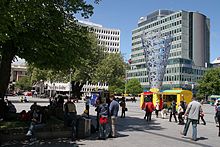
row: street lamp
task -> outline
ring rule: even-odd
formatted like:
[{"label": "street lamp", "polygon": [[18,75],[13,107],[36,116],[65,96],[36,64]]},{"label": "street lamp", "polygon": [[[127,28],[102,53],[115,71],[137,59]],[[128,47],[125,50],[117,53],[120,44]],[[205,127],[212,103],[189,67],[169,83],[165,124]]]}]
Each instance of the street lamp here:
[{"label": "street lamp", "polygon": [[70,68],[70,76],[69,74],[70,78],[69,81],[70,79],[69,84],[70,84],[69,87],[69,97],[71,97],[71,87],[72,89],[71,82],[71,77],[73,70],[74,69]]},{"label": "street lamp", "polygon": [[41,97],[43,89],[43,80],[41,78],[40,83],[40,97]]}]

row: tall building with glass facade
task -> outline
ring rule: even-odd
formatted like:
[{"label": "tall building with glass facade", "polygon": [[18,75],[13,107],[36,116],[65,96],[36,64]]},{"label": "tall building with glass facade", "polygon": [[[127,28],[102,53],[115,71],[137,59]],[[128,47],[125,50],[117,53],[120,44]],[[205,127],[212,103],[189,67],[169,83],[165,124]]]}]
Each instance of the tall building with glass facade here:
[{"label": "tall building with glass facade", "polygon": [[92,22],[84,21],[78,20],[80,21],[78,21],[80,25],[90,27],[88,28],[93,28],[90,30],[95,33],[98,40],[98,45],[103,46],[105,47],[104,51],[110,53],[120,53],[120,30],[118,29],[104,28],[102,25],[93,23]]},{"label": "tall building with glass facade", "polygon": [[198,12],[190,12],[181,10],[176,12],[168,10],[158,10],[150,14],[145,17],[141,17],[138,22],[138,27],[132,31],[132,39],[131,64],[131,69],[126,72],[127,80],[134,78],[138,79],[144,87],[148,88],[150,87],[148,77],[144,52],[141,39],[143,32],[160,31],[162,35],[169,33],[172,35],[172,43],[169,57],[165,75],[163,81],[162,89],[179,88],[190,88],[190,85],[196,83],[201,78],[210,62],[210,20],[204,15]]}]

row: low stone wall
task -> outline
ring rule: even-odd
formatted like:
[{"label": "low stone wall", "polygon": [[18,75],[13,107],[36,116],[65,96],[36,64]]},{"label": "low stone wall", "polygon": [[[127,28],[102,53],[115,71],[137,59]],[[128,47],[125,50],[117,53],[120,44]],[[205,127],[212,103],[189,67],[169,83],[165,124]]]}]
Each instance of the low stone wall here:
[{"label": "low stone wall", "polygon": [[[44,139],[59,138],[69,138],[71,135],[71,128],[60,126],[56,126],[57,125],[53,126],[45,126],[44,128],[38,129],[36,131],[36,137],[40,139]],[[5,129],[1,129],[0,138],[1,138],[1,142],[5,142],[15,140],[24,140],[28,137],[26,137],[27,130],[28,132],[28,127],[18,127],[20,128]]]}]

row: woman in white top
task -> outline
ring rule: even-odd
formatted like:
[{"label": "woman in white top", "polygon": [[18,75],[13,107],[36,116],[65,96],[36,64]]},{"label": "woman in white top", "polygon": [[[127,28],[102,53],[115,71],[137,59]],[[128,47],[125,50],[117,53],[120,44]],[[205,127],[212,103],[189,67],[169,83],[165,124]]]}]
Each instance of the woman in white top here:
[{"label": "woman in white top", "polygon": [[178,117],[179,123],[177,124],[182,125],[184,124],[183,114],[184,116],[184,110],[182,106],[183,102],[181,101],[178,107]]}]

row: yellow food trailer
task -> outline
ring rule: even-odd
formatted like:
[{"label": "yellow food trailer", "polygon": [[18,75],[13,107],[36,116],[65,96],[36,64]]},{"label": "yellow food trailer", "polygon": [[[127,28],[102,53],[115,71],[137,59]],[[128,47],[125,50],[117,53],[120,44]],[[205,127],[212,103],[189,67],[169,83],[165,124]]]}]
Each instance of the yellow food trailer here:
[{"label": "yellow food trailer", "polygon": [[187,90],[166,90],[162,92],[162,94],[163,102],[167,102],[167,106],[169,107],[172,101],[175,100],[177,105],[177,108],[180,103],[180,101],[185,101],[187,104],[192,101],[193,93],[191,91]]},{"label": "yellow food trailer", "polygon": [[157,102],[159,103],[159,107],[161,110],[163,105],[162,101],[161,92],[160,94],[159,89],[153,88],[152,90],[151,88],[149,92],[145,92],[141,93],[140,102],[140,108],[143,109],[144,109],[144,105],[145,107],[144,103],[147,101],[146,98],[149,99],[150,99],[150,100],[153,104],[155,107]]}]

